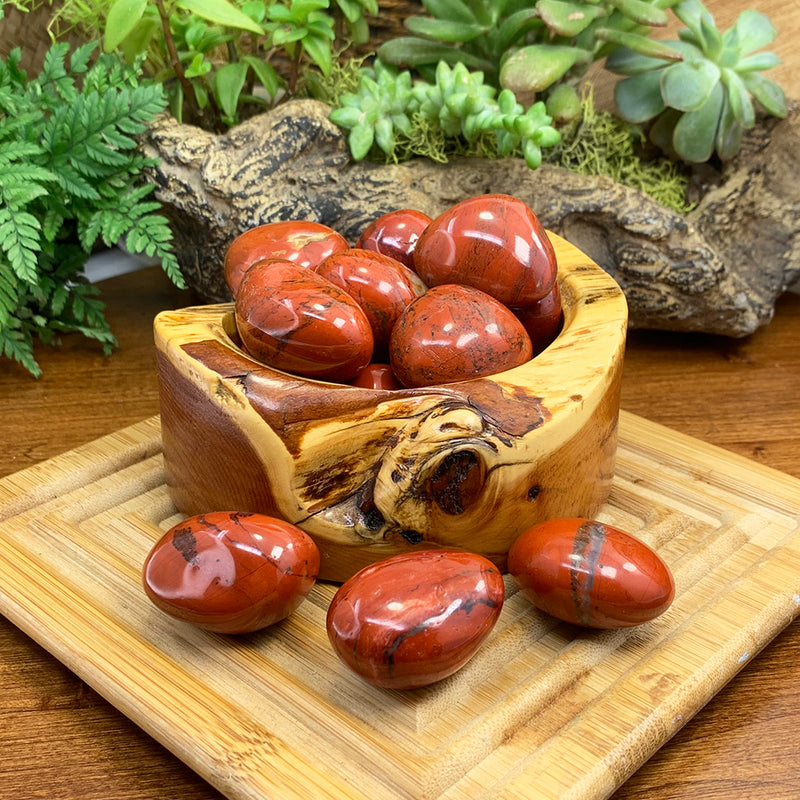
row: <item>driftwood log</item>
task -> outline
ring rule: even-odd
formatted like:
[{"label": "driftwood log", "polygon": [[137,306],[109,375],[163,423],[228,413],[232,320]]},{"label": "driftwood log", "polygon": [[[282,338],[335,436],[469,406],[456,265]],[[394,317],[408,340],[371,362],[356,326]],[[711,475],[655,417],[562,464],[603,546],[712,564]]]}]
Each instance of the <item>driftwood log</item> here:
[{"label": "driftwood log", "polygon": [[439,386],[390,391],[365,389],[304,379],[272,369],[254,360],[239,347],[231,303],[161,312],[155,322],[163,449],[168,488],[177,508],[186,516],[214,509],[254,511],[281,517],[302,527],[320,546],[322,578],[342,581],[366,564],[406,550],[450,547],[482,553],[504,569],[509,546],[523,530],[541,520],[563,516],[594,516],[609,494],[615,463],[620,381],[627,324],[625,299],[617,284],[581,252],[554,235],[564,316],[562,332],[545,351],[521,366],[496,375]]},{"label": "driftwood log", "polygon": [[800,111],[795,103],[787,120],[766,122],[747,142],[740,157],[726,166],[715,185],[704,193],[698,206],[684,218],[639,192],[602,177],[585,176],[547,165],[531,172],[521,159],[465,159],[441,165],[423,159],[390,166],[351,162],[344,134],[327,119],[328,107],[314,100],[292,101],[218,136],[162,118],[151,128],[145,143],[146,152],[161,159],[151,175],[172,224],[180,262],[190,285],[208,302],[230,299],[221,269],[225,248],[238,233],[257,224],[293,217],[314,220],[331,226],[353,241],[367,224],[378,215],[397,208],[416,208],[434,216],[461,199],[486,192],[502,192],[523,198],[547,226],[584,251],[617,280],[628,298],[631,327],[714,333],[737,337],[747,335],[771,319],[776,298],[800,276]]}]

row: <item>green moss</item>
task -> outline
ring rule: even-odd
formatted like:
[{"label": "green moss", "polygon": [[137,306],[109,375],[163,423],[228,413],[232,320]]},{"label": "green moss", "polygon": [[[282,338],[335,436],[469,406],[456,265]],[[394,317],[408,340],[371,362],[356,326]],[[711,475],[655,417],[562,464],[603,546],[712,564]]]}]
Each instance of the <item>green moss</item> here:
[{"label": "green moss", "polygon": [[335,53],[332,66],[329,75],[325,76],[319,69],[313,66],[306,67],[303,74],[305,90],[312,97],[334,107],[338,106],[342,95],[356,92],[358,87],[364,65],[369,56],[345,58],[340,58],[340,54]]},{"label": "green moss", "polygon": [[684,214],[692,208],[686,197],[689,178],[678,164],[663,157],[644,161],[636,154],[636,145],[644,142],[645,138],[641,130],[623,121],[609,112],[598,111],[595,107],[592,90],[590,85],[582,96],[582,113],[579,119],[562,129],[562,142],[547,152],[546,160],[550,163],[583,174],[609,176],[619,183],[644,192],[665,206]]}]

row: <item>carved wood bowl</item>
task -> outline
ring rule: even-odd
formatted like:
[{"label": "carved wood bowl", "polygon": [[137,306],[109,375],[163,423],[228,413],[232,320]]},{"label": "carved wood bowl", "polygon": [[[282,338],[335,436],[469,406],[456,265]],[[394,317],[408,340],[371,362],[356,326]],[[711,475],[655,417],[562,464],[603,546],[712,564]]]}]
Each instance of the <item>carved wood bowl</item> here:
[{"label": "carved wood bowl", "polygon": [[627,324],[627,302],[615,281],[574,246],[550,233],[558,259],[564,319],[561,333],[547,349],[522,366],[488,377],[439,386],[391,391],[365,389],[301,378],[268,367],[253,359],[238,344],[231,304],[192,307],[158,314],[155,325],[163,448],[168,486],[178,510],[186,516],[215,510],[260,511],[299,525],[316,540],[322,556],[321,578],[341,582],[368,563],[411,549],[453,547],[484,554],[505,570],[507,549],[521,532],[538,521],[559,516],[594,516],[610,492],[616,450],[619,389]]}]

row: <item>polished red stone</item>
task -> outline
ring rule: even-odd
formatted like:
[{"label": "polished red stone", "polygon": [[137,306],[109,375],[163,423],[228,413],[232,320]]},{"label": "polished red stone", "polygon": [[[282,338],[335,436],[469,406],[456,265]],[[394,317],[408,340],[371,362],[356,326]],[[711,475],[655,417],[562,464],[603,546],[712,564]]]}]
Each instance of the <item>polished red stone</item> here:
[{"label": "polished red stone", "polygon": [[524,593],[536,607],[566,622],[591,628],[618,628],[638,625],[659,616],[671,605],[675,591],[674,580],[668,567],[658,554],[643,542],[624,532],[600,522],[579,518],[553,519],[533,526],[516,539],[508,553],[508,569]]},{"label": "polished red stone", "polygon": [[147,595],[158,608],[176,618],[217,633],[242,633],[256,631],[290,616],[314,585],[319,569],[320,557],[317,547],[308,535],[294,525],[260,514],[224,512],[213,512],[185,519],[169,530],[152,548],[144,564],[143,583]]},{"label": "polished red stone", "polygon": [[414,269],[413,252],[420,235],[432,220],[429,216],[420,211],[412,209],[401,209],[383,214],[372,222],[362,233],[356,247],[375,251],[393,258],[399,261],[409,268]]},{"label": "polished red stone", "polygon": [[543,298],[532,305],[522,308],[511,309],[523,325],[531,340],[534,355],[538,354],[553,342],[562,327],[563,315],[560,288],[556,281],[549,293]]},{"label": "polished red stone", "polygon": [[509,307],[522,307],[537,302],[550,291],[556,279],[557,267],[555,252],[540,221],[523,201],[507,195],[491,194],[470,198],[455,205],[433,220],[419,238],[414,251],[415,269],[428,286],[453,283],[473,286],[491,295]]},{"label": "polished red stone", "polygon": [[243,275],[252,264],[265,259],[283,259],[301,266],[314,268],[332,253],[348,249],[349,245],[341,235],[330,227],[311,221],[294,220],[267,223],[248,230],[239,235],[228,247],[224,261],[224,276],[231,293],[235,297]]},{"label": "polished red stone", "polygon": [[391,331],[398,318],[410,303],[425,292],[427,288],[418,275],[393,258],[366,249],[351,249],[329,256],[317,267],[316,272],[348,293],[364,311],[372,328],[375,352],[383,356],[387,351]]},{"label": "polished red stone", "polygon": [[363,369],[350,383],[354,386],[362,388],[385,390],[396,390],[402,388],[393,373],[390,365],[388,364],[373,362]]},{"label": "polished red stone", "polygon": [[305,377],[337,381],[349,381],[370,362],[373,354],[373,339],[371,327],[363,310],[347,293],[310,269],[285,261],[260,261],[249,269],[241,282],[235,303],[236,326],[244,348],[255,358],[272,367]]},{"label": "polished red stone", "polygon": [[471,379],[497,373],[518,366],[531,358],[532,351],[530,339],[519,321],[510,310],[488,295],[473,287],[456,285],[442,285],[433,288],[409,305],[395,325],[390,342],[390,363],[397,378],[405,387],[420,387]]},{"label": "polished red stone", "polygon": [[332,645],[344,663],[364,679],[380,687],[396,689],[414,689],[436,682],[456,672],[474,655],[497,621],[504,601],[504,584],[499,570],[484,557],[467,552],[434,550],[405,553],[368,566],[346,581],[335,594],[327,613],[327,630]]}]

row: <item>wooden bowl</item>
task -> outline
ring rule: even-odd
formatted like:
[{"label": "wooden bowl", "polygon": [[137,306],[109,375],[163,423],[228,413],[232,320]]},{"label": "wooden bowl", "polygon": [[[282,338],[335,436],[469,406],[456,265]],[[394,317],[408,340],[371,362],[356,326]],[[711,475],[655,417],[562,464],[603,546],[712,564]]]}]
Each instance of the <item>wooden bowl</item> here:
[{"label": "wooden bowl", "polygon": [[627,307],[623,293],[611,277],[573,246],[551,233],[558,260],[564,319],[563,330],[548,348],[526,364],[493,376],[440,386],[392,391],[366,389],[300,378],[268,367],[250,357],[238,344],[231,303],[161,312],[154,321],[167,484],[178,510],[186,516],[214,510],[260,511],[296,523],[313,537],[321,550],[323,579],[342,581],[370,562],[413,549],[452,547],[482,553],[504,570],[508,548],[521,532],[538,521],[559,516],[594,516],[610,492],[616,451],[619,390],[627,325]]}]

